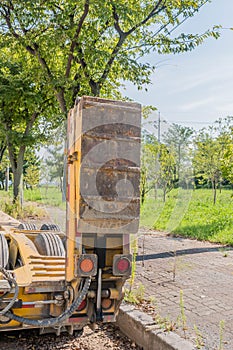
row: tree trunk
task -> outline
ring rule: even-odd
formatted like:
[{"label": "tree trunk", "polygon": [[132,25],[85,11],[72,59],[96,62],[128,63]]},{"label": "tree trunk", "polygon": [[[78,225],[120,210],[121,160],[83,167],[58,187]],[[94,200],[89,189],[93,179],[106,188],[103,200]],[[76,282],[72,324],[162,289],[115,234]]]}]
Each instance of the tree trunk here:
[{"label": "tree trunk", "polygon": [[60,191],[63,192],[63,177],[61,177],[59,178],[60,182]]},{"label": "tree trunk", "polygon": [[5,174],[6,178],[6,182],[5,191],[7,191],[8,193],[9,187],[9,166],[7,166],[6,173]]},{"label": "tree trunk", "polygon": [[67,113],[67,108],[65,99],[64,94],[64,90],[62,89],[56,93],[56,97],[59,104],[60,108],[62,112],[62,114],[63,112],[66,117]]},{"label": "tree trunk", "polygon": [[17,166],[13,169],[13,179],[14,177],[13,186],[13,202],[16,202],[18,199],[22,204],[22,195],[20,192],[20,187],[22,179],[23,171],[23,165],[25,149],[20,149],[17,160]]},{"label": "tree trunk", "polygon": [[216,185],[216,181],[214,180],[212,181],[213,191],[214,196],[213,200],[214,206],[216,203],[217,189]]},{"label": "tree trunk", "polygon": [[0,147],[0,163],[2,160],[3,156],[6,149],[6,145],[5,141],[2,141]]},{"label": "tree trunk", "polygon": [[166,198],[166,188],[164,188],[163,191],[163,201],[165,204]]},{"label": "tree trunk", "polygon": [[156,201],[158,197],[158,187],[157,183],[155,183],[154,188],[154,197]]},{"label": "tree trunk", "polygon": [[[14,204],[19,198],[21,205],[22,203],[22,193],[20,193],[20,187],[22,178],[23,170],[24,157],[26,148],[26,144],[22,144],[17,152],[16,145],[13,139],[12,140],[10,135],[11,135],[12,128],[11,121],[10,123],[9,121],[5,123],[6,133],[6,139],[9,157],[13,174],[13,200]],[[21,135],[26,138],[29,134],[32,128],[35,121],[39,114],[39,112],[34,112],[31,116],[31,117],[27,124],[24,133]],[[18,197],[21,195],[21,198]]]},{"label": "tree trunk", "polygon": [[145,200],[145,192],[144,187],[141,192],[141,202],[142,206]]}]

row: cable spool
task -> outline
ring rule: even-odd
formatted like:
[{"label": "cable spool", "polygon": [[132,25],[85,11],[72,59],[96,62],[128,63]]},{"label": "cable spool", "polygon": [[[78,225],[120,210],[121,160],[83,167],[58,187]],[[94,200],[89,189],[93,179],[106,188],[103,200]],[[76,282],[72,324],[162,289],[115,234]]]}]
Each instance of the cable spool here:
[{"label": "cable spool", "polygon": [[2,233],[0,233],[0,266],[1,268],[5,268],[8,263],[9,257],[9,253],[7,241],[4,234]]},{"label": "cable spool", "polygon": [[60,237],[54,233],[50,233],[46,232],[47,233],[41,233],[36,236],[34,243],[38,251],[41,255],[52,256],[57,256],[64,257],[65,255],[65,250],[64,246]]}]

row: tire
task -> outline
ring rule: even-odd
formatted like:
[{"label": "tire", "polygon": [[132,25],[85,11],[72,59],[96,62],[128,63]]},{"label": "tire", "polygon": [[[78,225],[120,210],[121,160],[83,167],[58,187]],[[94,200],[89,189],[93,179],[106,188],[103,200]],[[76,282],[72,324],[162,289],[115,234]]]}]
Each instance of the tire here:
[{"label": "tire", "polygon": [[37,226],[35,224],[31,223],[21,223],[18,227],[18,229],[23,230],[33,230],[31,231],[35,230],[38,230]]},{"label": "tire", "polygon": [[55,231],[59,232],[61,231],[59,226],[56,224],[43,224],[40,229],[41,230],[51,231]]},{"label": "tire", "polygon": [[67,250],[67,237],[64,235],[61,239],[65,250]]},{"label": "tire", "polygon": [[39,233],[36,237],[34,241],[34,243],[38,251],[41,255],[52,256],[57,256],[64,257],[65,255],[65,249],[61,239],[59,236],[53,233],[45,232],[47,233]]},{"label": "tire", "polygon": [[5,268],[8,263],[9,257],[9,251],[7,241],[4,234],[0,233],[0,267]]}]

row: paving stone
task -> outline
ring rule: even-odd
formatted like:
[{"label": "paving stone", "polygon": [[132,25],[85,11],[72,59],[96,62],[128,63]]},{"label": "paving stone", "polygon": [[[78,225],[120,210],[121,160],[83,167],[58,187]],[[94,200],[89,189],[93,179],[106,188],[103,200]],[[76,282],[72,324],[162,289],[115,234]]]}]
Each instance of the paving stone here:
[{"label": "paving stone", "polygon": [[[146,295],[153,295],[156,300],[160,314],[164,317],[168,314],[175,322],[180,312],[181,308],[180,303],[180,290],[183,290],[183,298],[184,310],[186,317],[187,327],[186,336],[194,341],[196,335],[194,329],[194,325],[198,325],[201,331],[206,350],[212,350],[219,347],[219,322],[226,319],[227,325],[227,330],[224,334],[224,350],[233,350],[233,322],[229,321],[233,319],[233,299],[232,295],[233,285],[233,248],[228,253],[227,259],[223,257],[222,249],[221,245],[180,238],[174,238],[165,233],[150,231],[149,235],[144,232],[144,267],[140,266],[141,261],[137,263],[140,267],[136,273],[136,281],[140,279],[141,283],[145,286]],[[174,259],[176,259],[176,266],[175,281],[172,281],[173,275]],[[138,257],[143,252],[139,247]],[[141,237],[139,243],[142,247]],[[176,253],[176,258],[174,258],[174,250]],[[182,331],[176,330],[177,332],[182,334]],[[151,271],[146,272],[147,268]]]}]

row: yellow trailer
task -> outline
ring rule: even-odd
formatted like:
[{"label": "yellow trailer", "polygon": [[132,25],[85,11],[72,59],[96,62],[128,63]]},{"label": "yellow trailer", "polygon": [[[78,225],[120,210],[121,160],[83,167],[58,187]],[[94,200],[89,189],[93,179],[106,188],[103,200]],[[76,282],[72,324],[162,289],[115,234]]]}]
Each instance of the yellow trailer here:
[{"label": "yellow trailer", "polygon": [[55,231],[51,225],[43,226],[40,231],[31,225],[22,225],[15,229],[6,228],[0,232],[0,332],[24,328],[39,328],[41,333],[54,331],[58,334],[64,330],[72,334],[74,330],[80,330],[87,324],[92,325],[98,322],[114,322],[121,301],[124,295],[123,285],[131,273],[132,256],[130,250],[130,235],[138,232],[140,200],[140,192],[139,187],[141,106],[135,103],[109,100],[85,96],[75,102],[75,106],[68,114],[67,145],[67,162],[66,185],[67,192],[66,233]]}]

